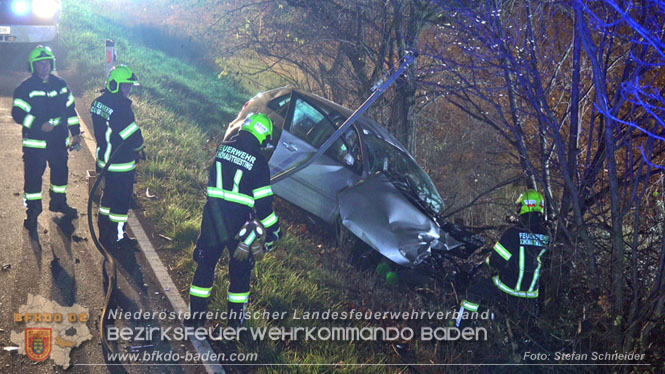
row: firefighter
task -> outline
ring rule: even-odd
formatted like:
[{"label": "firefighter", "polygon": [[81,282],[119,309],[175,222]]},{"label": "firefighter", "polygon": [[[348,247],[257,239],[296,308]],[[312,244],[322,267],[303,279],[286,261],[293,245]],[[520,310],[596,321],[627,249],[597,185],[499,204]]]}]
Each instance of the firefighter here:
[{"label": "firefighter", "polygon": [[[190,289],[190,305],[191,317],[186,323],[196,326],[202,326],[205,322],[205,313],[208,307],[208,301],[212,291],[215,267],[225,248],[229,248],[229,256],[228,320],[229,326],[238,327],[244,322],[245,308],[249,300],[251,271],[255,263],[263,253],[272,251],[274,244],[281,236],[278,219],[273,210],[273,194],[270,183],[270,170],[260,149],[269,145],[273,132],[272,121],[263,113],[249,115],[236,136],[220,146],[210,169],[207,190],[208,198],[204,208],[200,233],[194,252],[193,258],[197,265]],[[265,247],[249,241],[255,235],[265,235]],[[252,243],[254,248],[247,248]]]},{"label": "firefighter", "polygon": [[127,235],[126,226],[135,177],[136,164],[144,144],[142,133],[136,122],[132,107],[132,102],[129,97],[133,86],[139,85],[137,77],[129,67],[120,65],[111,70],[108,76],[106,87],[102,90],[102,94],[92,102],[90,110],[97,144],[97,170],[101,171],[109,162],[110,164],[104,177],[105,181],[98,217],[99,240],[108,249],[128,248],[136,246],[136,240]]},{"label": "firefighter", "polygon": [[458,328],[463,322],[463,315],[464,311],[475,312],[480,312],[493,306],[501,306],[507,318],[513,321],[523,321],[526,325],[529,316],[535,313],[537,300],[539,293],[539,281],[542,269],[543,257],[548,248],[550,241],[544,218],[544,200],[541,194],[535,190],[531,189],[520,195],[517,201],[520,210],[519,224],[507,230],[493,248],[493,252],[484,260],[490,269],[491,279],[483,278],[468,289],[467,298],[462,300],[456,324]]},{"label": "firefighter", "polygon": [[42,211],[42,176],[48,163],[50,170],[49,210],[62,213],[71,218],[77,217],[77,210],[67,205],[66,194],[68,179],[68,147],[77,147],[80,143],[80,127],[73,96],[66,83],[63,79],[52,74],[56,67],[54,54],[49,47],[39,45],[29,53],[29,71],[33,74],[15,89],[13,99],[12,116],[15,122],[22,125],[22,137],[24,168],[24,203],[27,209],[27,216],[23,225],[32,233],[36,233],[38,216]]}]

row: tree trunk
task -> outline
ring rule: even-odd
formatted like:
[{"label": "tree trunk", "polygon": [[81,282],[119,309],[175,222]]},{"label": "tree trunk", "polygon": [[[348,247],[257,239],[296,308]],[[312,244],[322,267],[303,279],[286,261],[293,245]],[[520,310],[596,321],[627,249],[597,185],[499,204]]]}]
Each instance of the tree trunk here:
[{"label": "tree trunk", "polygon": [[415,145],[413,137],[411,116],[412,108],[415,103],[415,97],[416,91],[414,87],[407,82],[400,79],[396,82],[395,93],[391,110],[390,121],[394,127],[395,135],[402,144],[413,154],[415,154]]},{"label": "tree trunk", "polygon": [[603,142],[606,148],[605,157],[605,162],[608,174],[609,190],[610,194],[611,228],[610,232],[612,244],[611,269],[611,291],[613,327],[613,333],[616,346],[618,350],[621,345],[623,327],[624,303],[623,276],[624,266],[623,217],[620,208],[620,196],[615,151],[614,135],[615,121],[610,115],[609,101],[606,84],[606,76],[599,60],[597,48],[592,39],[580,6],[577,2],[575,11],[579,13],[579,27],[583,46],[591,62],[595,86],[596,100],[599,110],[604,116],[605,127],[603,137]]}]

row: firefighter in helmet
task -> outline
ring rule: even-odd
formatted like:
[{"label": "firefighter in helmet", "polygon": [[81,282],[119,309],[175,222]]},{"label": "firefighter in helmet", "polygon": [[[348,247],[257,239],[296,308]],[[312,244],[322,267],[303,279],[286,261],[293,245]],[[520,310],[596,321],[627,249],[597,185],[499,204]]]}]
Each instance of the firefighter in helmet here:
[{"label": "firefighter in helmet", "polygon": [[544,200],[542,195],[534,189],[530,189],[519,196],[516,202],[519,208],[519,224],[508,229],[494,246],[491,255],[486,258],[486,264],[490,267],[491,279],[482,278],[467,289],[467,297],[461,301],[459,316],[455,324],[459,327],[464,321],[463,312],[481,312],[485,309],[494,306],[501,306],[506,317],[514,321],[527,321],[529,315],[534,313],[539,292],[539,282],[542,269],[543,259],[550,243],[550,238],[545,224],[544,213]]},{"label": "firefighter in helmet", "polygon": [[102,94],[93,101],[90,109],[97,145],[96,155],[98,172],[110,163],[104,178],[105,182],[98,217],[99,240],[107,249],[130,248],[136,246],[136,240],[126,234],[128,215],[135,177],[136,167],[140,152],[143,148],[144,142],[141,130],[136,122],[132,107],[132,102],[129,97],[133,86],[139,85],[138,79],[132,70],[123,64],[112,69],[108,76],[106,87],[102,90]]},{"label": "firefighter in helmet", "polygon": [[49,211],[60,212],[70,217],[76,217],[78,212],[67,204],[66,195],[68,180],[68,148],[80,145],[80,129],[79,120],[75,109],[74,96],[63,79],[54,75],[56,60],[50,47],[39,45],[29,53],[29,71],[33,74],[15,89],[13,99],[12,116],[15,122],[23,126],[22,137],[24,168],[24,202],[27,209],[27,216],[23,225],[32,233],[37,233],[37,219],[42,210],[42,176],[48,163],[50,170]]},{"label": "firefighter in helmet", "polygon": [[262,154],[261,149],[270,143],[273,133],[272,120],[263,113],[249,115],[242,125],[237,135],[220,146],[209,170],[209,179],[207,187],[208,198],[204,208],[200,233],[193,256],[197,266],[190,288],[190,307],[191,317],[187,324],[200,326],[205,323],[205,314],[212,291],[215,267],[225,248],[229,249],[230,258],[229,262],[228,315],[229,326],[236,327],[244,323],[245,309],[250,293],[250,277],[255,261],[259,260],[263,253],[272,251],[274,244],[281,236],[278,219],[273,209],[273,194],[270,183],[270,173],[267,161]]}]

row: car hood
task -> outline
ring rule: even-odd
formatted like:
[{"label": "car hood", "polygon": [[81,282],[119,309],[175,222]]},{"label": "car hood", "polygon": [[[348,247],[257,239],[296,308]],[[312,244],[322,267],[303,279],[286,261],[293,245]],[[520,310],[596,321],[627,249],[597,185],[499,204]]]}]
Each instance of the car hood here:
[{"label": "car hood", "polygon": [[342,190],[338,194],[339,210],[343,225],[367,244],[397,264],[409,267],[415,267],[432,254],[430,250],[450,250],[462,245],[440,228],[432,218],[425,214],[403,195],[383,173],[376,173],[355,185]]}]

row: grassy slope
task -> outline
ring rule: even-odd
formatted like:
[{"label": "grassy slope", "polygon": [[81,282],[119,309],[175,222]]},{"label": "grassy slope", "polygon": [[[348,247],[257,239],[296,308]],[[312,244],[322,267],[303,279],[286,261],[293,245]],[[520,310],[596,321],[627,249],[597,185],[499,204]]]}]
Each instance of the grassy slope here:
[{"label": "grassy slope", "polygon": [[[61,50],[66,53],[63,65],[65,70],[74,70],[76,74],[71,85],[85,94],[78,104],[79,112],[85,113],[105,78],[103,63],[104,38],[115,38],[121,62],[133,67],[143,85],[132,95],[137,121],[143,129],[147,144],[147,160],[140,165],[137,191],[149,189],[158,199],[141,199],[147,215],[159,232],[174,239],[170,247],[160,249],[174,251],[182,256],[181,269],[190,279],[194,267],[189,258],[197,235],[202,206],[205,201],[204,189],[207,168],[214,152],[210,139],[216,138],[250,95],[228,78],[218,79],[215,72],[152,48],[155,43],[143,43],[140,27],[128,28],[95,12],[90,6],[78,1],[65,1],[65,10],[61,26]],[[288,234],[274,255],[269,256],[257,265],[252,286],[252,310],[286,311],[290,317],[292,310],[337,310],[409,311],[413,309],[429,311],[450,310],[454,302],[444,303],[444,291],[425,289],[414,290],[405,285],[388,286],[371,274],[371,270],[359,270],[351,267],[346,260],[347,253],[324,244],[326,236],[308,234],[301,220],[284,220]],[[293,363],[325,364],[338,363],[384,363],[399,364],[404,362],[387,342],[333,342],[275,341],[266,340],[259,342],[247,342],[245,350],[259,352],[259,362],[288,364]],[[250,321],[248,326],[292,326],[296,327],[323,326],[411,326],[415,329],[429,322],[392,320],[348,321],[295,321],[288,318],[284,320],[264,320]],[[445,348],[437,344],[416,341],[411,342],[409,362],[450,362],[459,358],[460,349],[471,346],[453,343]],[[300,366],[300,372],[328,372],[336,371],[369,373],[402,372],[403,366],[335,367]],[[218,269],[211,309],[226,310],[225,296],[228,279],[226,260],[222,260]],[[259,367],[258,372],[272,372],[279,368]],[[473,357],[465,355],[462,362],[474,362]],[[284,217],[284,208],[277,213]],[[430,324],[436,326],[442,323],[435,321]],[[420,372],[430,372],[425,366]]]}]

